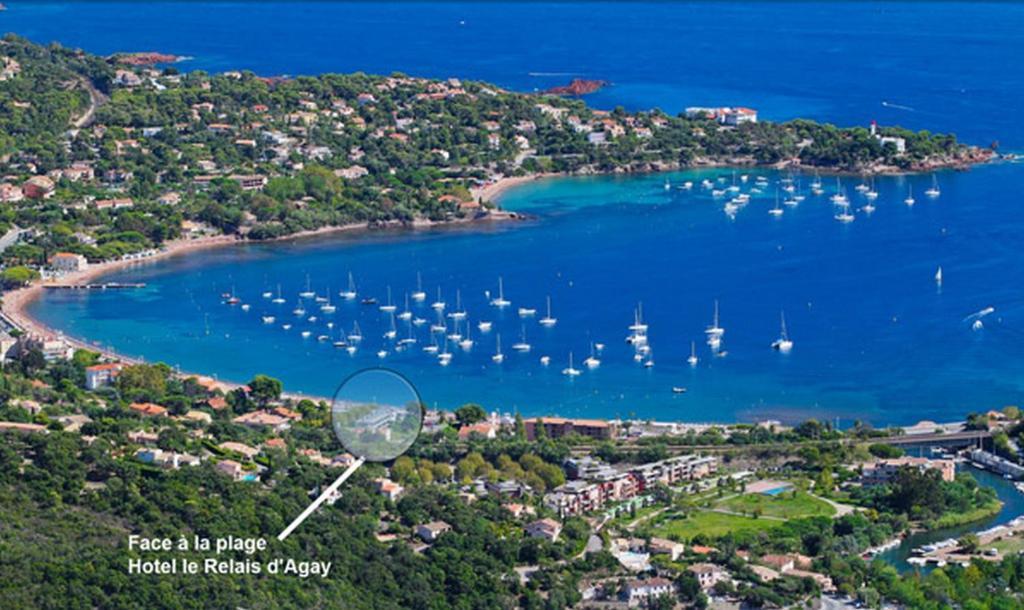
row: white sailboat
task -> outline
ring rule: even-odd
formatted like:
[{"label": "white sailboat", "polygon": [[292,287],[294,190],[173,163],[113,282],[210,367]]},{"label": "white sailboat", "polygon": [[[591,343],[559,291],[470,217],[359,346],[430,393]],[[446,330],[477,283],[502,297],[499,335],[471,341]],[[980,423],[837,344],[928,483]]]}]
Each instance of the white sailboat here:
[{"label": "white sailboat", "polygon": [[396,316],[401,320],[406,321],[411,320],[413,316],[409,306],[409,300],[410,298],[408,293],[405,293],[405,307],[403,311]]},{"label": "white sailboat", "polygon": [[532,347],[526,340],[525,324],[522,327],[520,341],[512,345],[512,349],[518,352],[526,353],[530,351]]},{"label": "white sailboat", "polygon": [[551,311],[551,299],[549,295],[546,299],[546,310],[547,312],[545,316],[539,320],[539,325],[546,327],[550,327],[554,326],[557,322],[557,318],[553,318]]},{"label": "white sailboat", "polygon": [[785,211],[779,206],[779,194],[776,190],[775,201],[775,207],[769,210],[769,214],[775,217],[781,217]]},{"label": "white sailboat", "polygon": [[688,364],[692,367],[694,367],[698,364],[699,360],[696,354],[695,347],[695,343],[693,340],[691,343],[691,353],[687,360]]},{"label": "white sailboat", "polygon": [[941,266],[939,266],[935,274],[934,278],[936,283],[940,285],[942,284],[943,280],[943,270]]},{"label": "white sailboat", "polygon": [[437,340],[435,335],[431,334],[431,341],[430,345],[423,346],[423,352],[434,354],[438,353],[439,349],[437,344]]},{"label": "white sailboat", "polygon": [[550,356],[545,355],[540,357],[540,364],[545,367],[549,365],[550,363]]},{"label": "white sailboat", "polygon": [[447,315],[455,321],[461,320],[466,318],[467,312],[462,308],[461,299],[461,291],[457,289],[456,294],[456,306],[455,310]]},{"label": "white sailboat", "polygon": [[417,272],[417,287],[416,291],[411,294],[411,298],[418,303],[423,302],[426,298],[426,294],[422,288],[422,282],[421,273]]},{"label": "white sailboat", "polygon": [[599,367],[602,361],[596,356],[594,345],[595,344],[591,343],[591,352],[589,357],[582,362],[589,369],[595,369]]},{"label": "white sailboat", "polygon": [[904,203],[908,206],[913,206],[916,202],[913,196],[912,184],[908,188],[908,196],[904,199]]},{"label": "white sailboat", "polygon": [[395,318],[392,312],[389,316],[390,321],[389,329],[383,334],[384,338],[390,340],[394,340],[397,335],[397,331],[395,323]]},{"label": "white sailboat", "polygon": [[925,191],[925,195],[930,198],[936,198],[940,196],[941,192],[939,188],[937,180],[937,176],[933,174],[933,181],[932,185],[929,189]]},{"label": "white sailboat", "polygon": [[709,345],[713,339],[717,339],[719,343],[726,330],[720,326],[719,313],[719,302],[716,298],[714,302],[714,311],[712,324],[705,329],[705,333],[708,337]]},{"label": "white sailboat", "polygon": [[309,299],[316,297],[315,292],[311,288],[311,284],[310,275],[306,273],[306,286],[305,290],[299,293],[300,298]]},{"label": "white sailboat", "polygon": [[841,223],[847,224],[852,222],[855,220],[855,216],[850,212],[848,208],[844,208],[841,212],[835,215],[834,218]]},{"label": "white sailboat", "polygon": [[444,366],[448,366],[452,359],[452,354],[448,350],[448,344],[445,340],[443,350],[438,356],[438,361],[439,365]]},{"label": "white sailboat", "polygon": [[522,318],[528,317],[532,317],[536,315],[537,311],[535,308],[521,307],[518,310],[518,315]]},{"label": "white sailboat", "polygon": [[350,343],[357,343],[361,342],[363,337],[361,331],[359,327],[358,322],[354,322],[352,332],[346,337]]},{"label": "white sailboat", "polygon": [[393,304],[392,299],[392,292],[389,284],[386,288],[386,303],[380,306],[379,309],[380,311],[388,313],[392,313],[397,310],[397,307]]},{"label": "white sailboat", "polygon": [[501,350],[501,345],[500,334],[496,334],[496,349],[495,353],[491,358],[493,362],[500,364],[504,359],[504,355]]},{"label": "white sailboat", "polygon": [[491,305],[500,308],[504,308],[509,306],[512,303],[506,299],[505,299],[503,291],[503,278],[499,276],[498,281],[498,296],[491,300]]},{"label": "white sailboat", "polygon": [[296,307],[292,311],[293,314],[298,317],[305,316],[306,310],[303,305],[301,298]]},{"label": "white sailboat", "polygon": [[464,338],[459,341],[459,347],[465,351],[467,351],[472,348],[474,342],[471,337],[471,327],[467,320],[466,329],[466,333]]},{"label": "white sailboat", "polygon": [[437,291],[437,300],[430,305],[435,310],[439,312],[445,310],[446,304],[442,298],[442,293],[440,285]]},{"label": "white sailboat", "polygon": [[841,185],[840,179],[837,176],[836,183],[836,193],[830,198],[831,202],[837,205],[844,206],[849,205],[849,201]]},{"label": "white sailboat", "polygon": [[634,323],[628,327],[629,330],[640,333],[648,331],[648,325],[642,321],[642,303],[638,303],[638,307],[634,310]]},{"label": "white sailboat", "polygon": [[791,351],[793,347],[793,342],[788,336],[785,320],[784,312],[780,312],[781,326],[780,337],[772,343],[772,348],[782,353],[787,353]]},{"label": "white sailboat", "polygon": [[277,304],[281,304],[285,303],[285,299],[283,297],[281,291],[281,287],[278,283],[277,290],[277,295],[273,300],[272,298],[272,303]]},{"label": "white sailboat", "polygon": [[336,306],[331,303],[330,298],[330,290],[328,289],[326,301],[320,306],[320,312],[327,314],[332,314],[336,312]]},{"label": "white sailboat", "polygon": [[357,298],[357,293],[353,275],[350,271],[348,274],[348,286],[347,290],[344,290],[339,293],[339,296],[346,300],[353,300]]},{"label": "white sailboat", "polygon": [[478,330],[482,333],[487,333],[491,331],[493,324],[489,321],[482,321],[477,324]]},{"label": "white sailboat", "polygon": [[581,373],[581,371],[573,367],[573,353],[569,352],[568,367],[562,370],[562,374],[571,377],[579,376]]},{"label": "white sailboat", "polygon": [[275,321],[275,316],[268,315],[264,315],[261,319],[264,324],[273,324]]}]

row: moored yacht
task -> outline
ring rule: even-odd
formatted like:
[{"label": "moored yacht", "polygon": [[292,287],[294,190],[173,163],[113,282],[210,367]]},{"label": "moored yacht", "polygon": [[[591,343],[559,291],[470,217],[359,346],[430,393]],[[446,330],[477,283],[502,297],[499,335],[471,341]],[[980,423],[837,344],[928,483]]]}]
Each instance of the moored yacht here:
[{"label": "moored yacht", "polygon": [[439,285],[437,292],[437,300],[431,304],[431,308],[439,312],[445,310],[446,304],[442,297],[441,287]]},{"label": "moored yacht", "polygon": [[530,351],[532,347],[526,340],[525,325],[522,328],[520,341],[512,345],[512,349],[518,352],[526,353]]},{"label": "moored yacht", "polygon": [[772,348],[782,353],[787,353],[791,351],[793,347],[793,342],[788,336],[785,320],[784,312],[780,312],[781,326],[780,337],[772,343]]},{"label": "moored yacht", "polygon": [[355,300],[357,296],[357,292],[353,275],[350,271],[348,274],[348,288],[338,293],[340,297],[346,300]]},{"label": "moored yacht", "polygon": [[496,334],[496,349],[495,353],[491,358],[493,362],[497,363],[501,363],[504,359],[504,355],[501,350],[501,343],[500,334]]},{"label": "moored yacht", "polygon": [[346,337],[350,343],[357,343],[361,342],[363,337],[361,331],[359,327],[358,322],[354,322],[352,332]]},{"label": "moored yacht", "polygon": [[545,316],[539,320],[539,325],[546,327],[550,327],[554,326],[557,322],[557,318],[553,318],[551,311],[551,299],[549,295],[546,299],[547,312]]},{"label": "moored yacht", "polygon": [[908,206],[913,206],[916,202],[913,196],[912,184],[908,188],[908,196],[904,199],[904,203]]},{"label": "moored yacht", "polygon": [[381,305],[379,308],[380,311],[388,313],[393,313],[397,308],[392,301],[392,294],[391,287],[389,284],[386,288],[386,293],[387,295],[385,304]]},{"label": "moored yacht", "polygon": [[304,299],[311,299],[316,296],[314,291],[312,290],[311,285],[310,275],[306,273],[306,285],[305,290],[299,293],[299,296]]},{"label": "moored yacht", "polygon": [[562,370],[562,374],[571,377],[579,376],[581,373],[581,371],[573,367],[573,353],[570,351],[568,361],[568,367]]},{"label": "moored yacht", "polygon": [[421,273],[417,272],[417,287],[416,291],[411,294],[412,300],[418,303],[423,302],[426,298],[426,294],[422,288],[422,280]]},{"label": "moored yacht", "polygon": [[695,347],[695,342],[691,342],[691,355],[687,358],[687,362],[691,367],[695,367],[698,364],[699,360],[696,354]]},{"label": "moored yacht", "polygon": [[511,303],[509,300],[505,299],[503,291],[503,278],[499,276],[498,281],[498,296],[490,301],[490,305],[500,308],[508,307]]}]

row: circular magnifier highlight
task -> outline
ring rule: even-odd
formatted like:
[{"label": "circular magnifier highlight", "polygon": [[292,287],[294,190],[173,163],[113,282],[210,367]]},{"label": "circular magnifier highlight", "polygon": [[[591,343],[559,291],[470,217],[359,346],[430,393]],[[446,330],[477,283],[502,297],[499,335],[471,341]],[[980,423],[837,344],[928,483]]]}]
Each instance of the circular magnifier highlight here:
[{"label": "circular magnifier highlight", "polygon": [[396,372],[380,367],[357,372],[344,381],[335,393],[332,404],[332,426],[337,437],[347,451],[357,457],[376,462],[392,460],[405,452],[416,439],[421,429],[423,417],[422,402],[418,393],[408,380]]}]

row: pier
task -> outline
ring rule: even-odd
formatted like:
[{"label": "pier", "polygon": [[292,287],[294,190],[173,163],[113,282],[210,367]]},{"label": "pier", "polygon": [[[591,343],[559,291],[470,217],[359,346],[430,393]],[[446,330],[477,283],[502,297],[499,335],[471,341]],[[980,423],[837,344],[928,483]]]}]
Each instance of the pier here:
[{"label": "pier", "polygon": [[147,284],[141,283],[107,282],[109,283],[93,283],[71,284],[45,284],[44,288],[52,290],[107,290],[144,288]]}]

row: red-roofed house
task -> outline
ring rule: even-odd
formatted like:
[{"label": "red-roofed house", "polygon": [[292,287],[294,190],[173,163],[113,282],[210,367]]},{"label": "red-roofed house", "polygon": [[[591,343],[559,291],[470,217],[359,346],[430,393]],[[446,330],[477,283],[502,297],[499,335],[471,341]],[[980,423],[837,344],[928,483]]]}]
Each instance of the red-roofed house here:
[{"label": "red-roofed house", "polygon": [[477,422],[479,423],[464,426],[459,429],[458,436],[460,440],[466,440],[475,434],[488,439],[494,439],[497,435],[497,426],[487,422]]},{"label": "red-roofed house", "polygon": [[166,408],[152,403],[132,403],[129,407],[132,411],[140,415],[150,417],[168,417],[168,412]]}]

